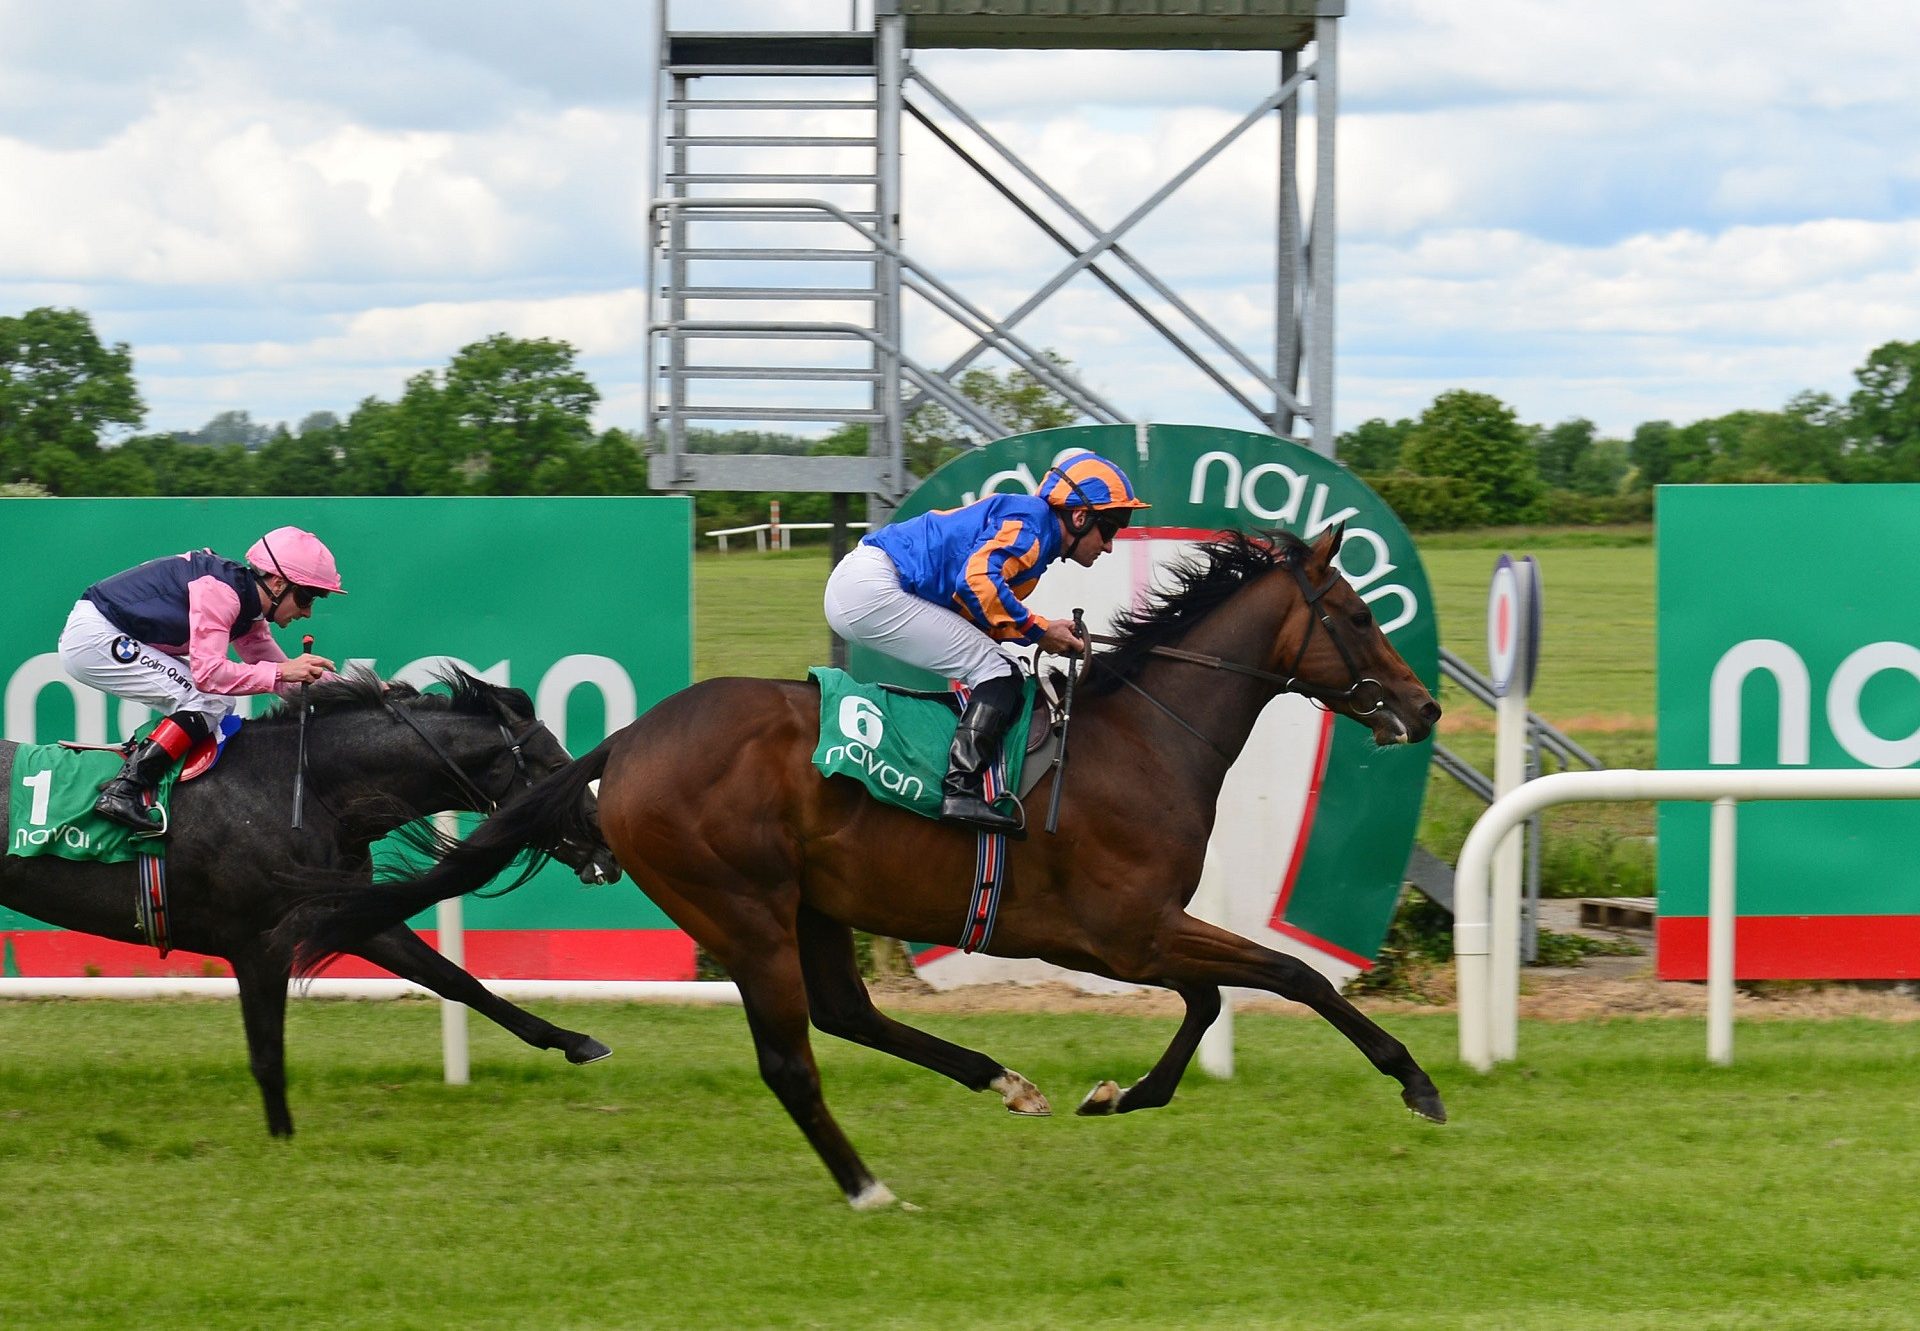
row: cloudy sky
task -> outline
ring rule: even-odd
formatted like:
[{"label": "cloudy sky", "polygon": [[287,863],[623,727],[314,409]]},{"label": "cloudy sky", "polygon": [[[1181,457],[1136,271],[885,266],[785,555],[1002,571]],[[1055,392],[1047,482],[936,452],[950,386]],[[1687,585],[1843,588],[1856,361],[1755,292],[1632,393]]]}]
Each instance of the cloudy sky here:
[{"label": "cloudy sky", "polygon": [[[87,310],[104,339],[131,344],[153,429],[192,428],[227,408],[275,422],[398,395],[406,378],[494,331],[569,340],[604,394],[599,423],[639,429],[643,419],[647,170],[653,142],[654,6],[644,0],[168,0],[0,0],[0,314],[50,304]],[[1586,415],[1617,434],[1644,420],[1778,407],[1797,390],[1849,391],[1852,370],[1882,341],[1920,339],[1920,29],[1908,1],[1616,0],[1602,6],[1548,0],[1350,0],[1340,59],[1338,425],[1414,413],[1451,386],[1496,392],[1532,422]],[[922,52],[919,67],[1101,224],[1122,218],[1277,86],[1271,55]],[[1266,126],[1213,163],[1128,238],[1129,248],[1258,358],[1269,354],[1273,138]],[[904,222],[907,250],[982,306],[1005,314],[1060,267],[1060,252],[910,125]],[[1247,426],[1251,421],[1085,278],[1025,325],[1130,417]],[[853,0],[676,0],[674,26],[846,27]],[[917,316],[914,354],[933,363],[966,344],[957,330]]]}]

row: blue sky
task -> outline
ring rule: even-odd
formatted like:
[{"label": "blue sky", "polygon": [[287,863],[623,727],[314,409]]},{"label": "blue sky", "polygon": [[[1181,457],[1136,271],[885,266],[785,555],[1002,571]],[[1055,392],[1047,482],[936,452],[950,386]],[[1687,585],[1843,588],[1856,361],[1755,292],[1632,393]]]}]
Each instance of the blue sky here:
[{"label": "blue sky", "polygon": [[[604,393],[600,423],[639,428],[645,399],[643,273],[653,63],[651,6],[563,0],[540,4],[284,0],[0,0],[0,312],[58,303],[88,310],[104,338],[131,343],[153,429],[190,428],[229,408],[272,422],[398,395],[407,378],[493,331],[570,340]],[[1618,0],[1603,6],[1524,0],[1351,0],[1341,50],[1338,424],[1418,412],[1438,391],[1461,386],[1497,393],[1531,422],[1585,415],[1617,434],[1644,420],[1776,407],[1803,388],[1842,394],[1874,345],[1920,335],[1920,26],[1903,0],[1843,0],[1816,8],[1767,0]],[[1274,87],[1274,58],[1248,54],[925,52],[927,73],[1100,222],[1117,221]],[[1154,270],[1257,354],[1267,327],[1271,137],[1252,136],[1182,190],[1128,242]],[[983,306],[1003,313],[1056,270],[1058,253],[924,137],[907,136],[906,247]],[[1105,293],[1078,282],[1032,321],[1033,338],[1069,354],[1093,386],[1138,418],[1249,424]],[[678,26],[844,27],[849,0],[711,0],[673,13]],[[954,333],[916,323],[926,361],[957,347]]]}]

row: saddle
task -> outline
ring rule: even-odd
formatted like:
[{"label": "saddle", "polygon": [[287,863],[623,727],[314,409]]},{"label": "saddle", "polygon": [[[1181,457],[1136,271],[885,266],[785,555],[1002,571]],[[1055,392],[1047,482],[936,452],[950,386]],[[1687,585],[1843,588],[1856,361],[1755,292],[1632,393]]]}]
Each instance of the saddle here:
[{"label": "saddle", "polygon": [[[185,783],[204,774],[214,766],[223,752],[227,740],[240,729],[241,719],[237,717],[222,718],[216,732],[192,747],[181,764],[175,784]],[[64,749],[77,752],[111,752],[124,758],[129,751],[128,744],[95,744],[61,739],[57,745]]]},{"label": "saddle", "polygon": [[[1035,703],[1030,721],[1020,782],[1014,793],[1023,803],[1042,778],[1057,765],[1059,753],[1059,735],[1064,712],[1065,672],[1056,668],[1038,671]],[[951,689],[917,689],[882,682],[878,687],[888,693],[936,702],[958,716],[963,709]]]}]

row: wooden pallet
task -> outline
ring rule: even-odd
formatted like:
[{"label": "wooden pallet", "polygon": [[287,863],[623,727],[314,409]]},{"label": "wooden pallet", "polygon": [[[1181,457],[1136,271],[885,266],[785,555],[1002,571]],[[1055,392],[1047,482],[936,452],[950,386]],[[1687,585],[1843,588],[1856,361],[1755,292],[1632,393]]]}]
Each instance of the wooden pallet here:
[{"label": "wooden pallet", "polygon": [[1650,897],[1581,898],[1578,906],[1581,927],[1652,932],[1657,914],[1657,899]]}]

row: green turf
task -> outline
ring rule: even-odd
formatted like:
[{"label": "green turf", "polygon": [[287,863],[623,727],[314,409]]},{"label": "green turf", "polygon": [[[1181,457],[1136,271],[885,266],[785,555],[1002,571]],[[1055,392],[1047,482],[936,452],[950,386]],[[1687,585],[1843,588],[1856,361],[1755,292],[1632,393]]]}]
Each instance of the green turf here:
[{"label": "green turf", "polygon": [[[1190,1079],[1170,1108],[1111,1120],[1021,1120],[927,1072],[824,1038],[818,1041],[830,1103],[873,1169],[919,1211],[855,1215],[757,1078],[738,1011],[602,1005],[540,1005],[616,1046],[614,1059],[583,1069],[477,1029],[474,1086],[439,1084],[437,1012],[429,1004],[295,1004],[291,1045],[298,1138],[266,1138],[230,1003],[0,1002],[0,1170],[6,1197],[0,1326],[26,1328],[1148,1327],[1377,1328],[1910,1328],[1920,1276],[1920,1140],[1910,1116],[1918,1026],[1852,1022],[1745,1024],[1734,1069],[1708,1068],[1698,1021],[1526,1026],[1523,1063],[1484,1079],[1455,1066],[1450,1018],[1386,1018],[1437,1076],[1455,1117],[1445,1128],[1411,1119],[1387,1082],[1319,1021],[1241,1014],[1238,1080]],[[921,1018],[930,1029],[1005,1057],[1065,1107],[1098,1076],[1136,1077],[1172,1034],[1170,1018],[1008,1015]]]}]

